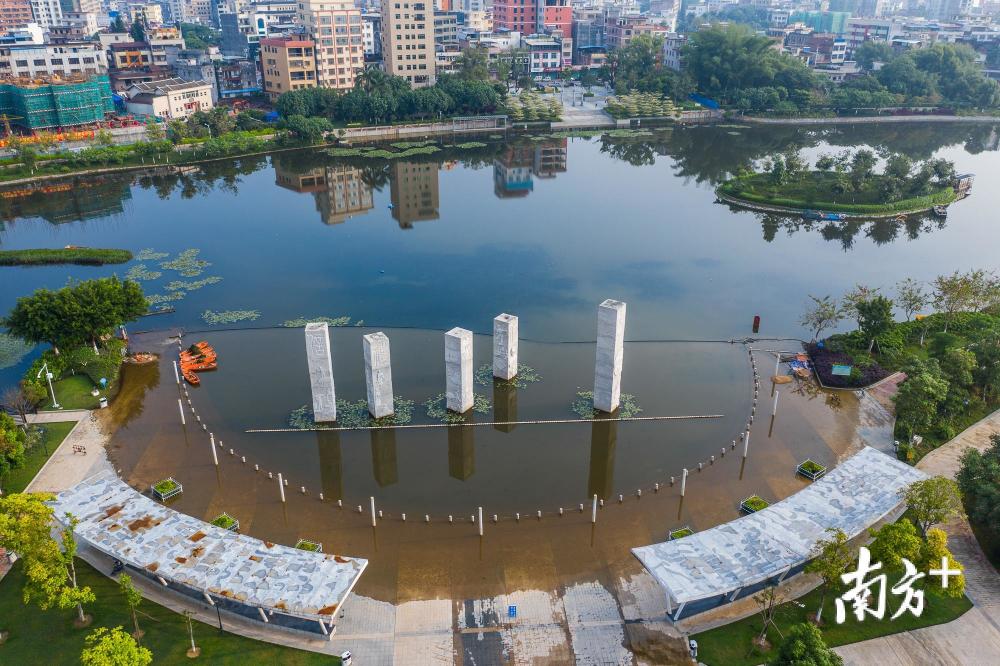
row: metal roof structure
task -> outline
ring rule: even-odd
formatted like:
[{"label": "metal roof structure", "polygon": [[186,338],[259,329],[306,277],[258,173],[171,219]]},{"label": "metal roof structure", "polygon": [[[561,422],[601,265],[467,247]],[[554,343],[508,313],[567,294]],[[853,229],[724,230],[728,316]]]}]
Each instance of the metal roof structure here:
[{"label": "metal roof structure", "polygon": [[306,551],[263,541],[218,527],[170,509],[142,495],[109,471],[89,478],[57,495],[51,503],[56,517],[62,521],[68,512],[80,520],[74,531],[78,539],[134,568],[147,571],[167,582],[186,586],[202,593],[225,598],[251,607],[331,624],[341,606],[367,565],[367,560]]},{"label": "metal roof structure", "polygon": [[198,89],[212,86],[208,81],[188,81],[174,77],[147,82],[138,82],[131,84],[130,93],[134,89],[139,93],[148,93],[154,95],[164,95],[170,92]]},{"label": "metal roof structure", "polygon": [[752,514],[699,533],[679,539],[631,549],[633,553],[666,590],[670,601],[681,604],[732,593],[734,598],[739,590],[782,575],[809,560],[814,546],[829,528],[840,528],[851,539],[894,511],[902,502],[900,491],[915,481],[927,478],[924,473],[871,447],[866,447],[819,480],[784,500]]}]

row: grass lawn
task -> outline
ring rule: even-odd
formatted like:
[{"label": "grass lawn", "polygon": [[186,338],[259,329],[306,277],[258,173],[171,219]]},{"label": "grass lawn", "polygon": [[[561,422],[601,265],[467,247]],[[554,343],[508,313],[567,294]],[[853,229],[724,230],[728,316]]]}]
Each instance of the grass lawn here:
[{"label": "grass lawn", "polygon": [[[98,397],[91,396],[91,392],[95,387],[92,381],[85,374],[77,374],[53,382],[53,386],[57,400],[64,410],[75,409],[96,409],[99,405]],[[51,394],[40,409],[44,411],[52,411]]]},{"label": "grass lawn", "polygon": [[[900,579],[900,572],[889,572],[887,586],[887,610],[884,621],[869,616],[864,622],[857,622],[848,605],[848,618],[841,626],[835,623],[835,595],[828,594],[823,613],[824,625],[822,632],[826,643],[832,647],[952,621],[967,611],[972,605],[967,597],[955,598],[940,596],[939,579],[935,578],[926,586],[924,611],[918,619],[908,611],[892,622],[888,620],[898,607],[903,597],[891,594],[888,587]],[[774,647],[766,654],[755,649],[751,654],[751,641],[760,632],[761,622],[758,614],[749,618],[696,635],[699,646],[699,659],[710,666],[753,666],[764,662],[776,655],[781,638],[772,628],[768,633],[768,639]],[[807,621],[807,615],[815,613],[820,599],[820,592],[818,588],[794,602],[788,602],[778,609],[775,620],[782,633],[786,635],[791,626]]]},{"label": "grass lawn", "polygon": [[10,473],[4,478],[3,488],[6,493],[17,493],[22,492],[69,433],[75,425],[75,422],[57,422],[44,424],[45,432],[44,439],[27,452],[25,466]]},{"label": "grass lawn", "polygon": [[[9,640],[0,649],[0,662],[12,664],[78,664],[85,636],[97,626],[122,626],[129,632],[132,627],[131,620],[115,580],[107,578],[81,560],[77,560],[78,579],[81,585],[90,586],[98,600],[86,609],[94,618],[93,626],[77,631],[72,624],[75,610],[58,610],[40,611],[34,606],[26,607],[22,600],[23,572],[19,562],[0,583],[0,627],[10,632]],[[258,642],[228,633],[220,633],[216,628],[194,621],[195,642],[203,650],[198,662],[217,664],[278,664],[294,666],[312,664],[339,664],[339,658]],[[192,662],[184,655],[190,643],[185,618],[144,599],[139,609],[139,625],[146,633],[141,643],[151,650],[156,664],[186,664]]]}]

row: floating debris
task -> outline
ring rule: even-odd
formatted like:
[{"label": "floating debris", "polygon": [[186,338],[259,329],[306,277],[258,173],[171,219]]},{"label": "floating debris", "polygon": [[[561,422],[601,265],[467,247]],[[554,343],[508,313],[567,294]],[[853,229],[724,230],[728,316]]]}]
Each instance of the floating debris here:
[{"label": "floating debris", "polygon": [[[446,395],[442,393],[423,403],[429,417],[445,423],[462,423],[466,422],[466,414],[461,414],[451,411],[446,408]],[[475,393],[473,405],[470,411],[481,414],[488,414],[490,411],[490,401],[483,395]]]},{"label": "floating debris", "polygon": [[509,380],[500,379],[493,376],[493,367],[488,364],[484,364],[475,371],[475,381],[482,386],[490,386],[495,385],[517,388],[524,388],[533,383],[539,382],[542,378],[535,369],[529,366],[523,365],[518,365],[518,374],[513,378]]},{"label": "floating debris", "polygon": [[[594,419],[605,413],[597,410],[593,407],[594,395],[592,391],[578,391],[571,407],[573,412],[583,419]],[[619,407],[615,414],[618,418],[625,419],[632,417],[643,411],[636,401],[633,394],[622,393],[620,397],[620,402]]]},{"label": "floating debris", "polygon": [[[205,310],[201,316],[203,321],[209,325],[217,325],[234,323],[244,321],[253,321],[257,319],[261,316],[259,310],[231,310],[218,312],[210,310]],[[178,294],[183,292],[174,292]]]}]

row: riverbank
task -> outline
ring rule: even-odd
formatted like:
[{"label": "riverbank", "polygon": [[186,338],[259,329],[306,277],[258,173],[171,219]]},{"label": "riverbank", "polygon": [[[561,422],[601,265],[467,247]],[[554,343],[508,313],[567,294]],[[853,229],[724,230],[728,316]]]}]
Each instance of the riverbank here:
[{"label": "riverbank", "polygon": [[768,118],[748,116],[734,116],[732,120],[767,125],[811,125],[834,124],[867,124],[890,123],[923,123],[927,122],[942,123],[1000,123],[1000,116],[931,116],[894,115],[890,116],[825,117],[793,118]]},{"label": "riverbank", "polygon": [[24,266],[68,264],[89,265],[122,264],[130,261],[134,258],[130,251],[122,249],[113,249],[70,247],[64,248],[53,248],[14,250],[0,250],[0,266]]}]

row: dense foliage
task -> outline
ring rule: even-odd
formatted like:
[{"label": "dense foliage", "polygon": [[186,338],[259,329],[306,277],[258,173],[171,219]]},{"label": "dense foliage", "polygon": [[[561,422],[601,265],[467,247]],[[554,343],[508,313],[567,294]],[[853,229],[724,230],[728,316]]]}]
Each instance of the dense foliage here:
[{"label": "dense foliage", "polygon": [[961,457],[961,466],[956,478],[963,495],[965,509],[972,523],[986,532],[987,540],[992,547],[982,544],[991,560],[995,562],[1000,561],[1000,433],[991,436],[990,445],[981,452],[971,446]]},{"label": "dense foliage", "polygon": [[187,48],[204,50],[209,46],[218,46],[221,42],[221,33],[208,26],[198,24],[186,23],[181,23],[180,25],[182,36],[185,41]]},{"label": "dense foliage", "polygon": [[608,62],[601,72],[604,79],[620,94],[635,92],[661,94],[676,100],[686,100],[689,94],[694,92],[694,85],[687,74],[671,70],[663,65],[664,38],[647,35],[639,35],[630,40],[625,47],[612,50],[608,55]]},{"label": "dense foliage", "polygon": [[97,265],[126,263],[132,259],[132,253],[127,250],[119,249],[81,248],[69,248],[40,249],[18,250],[0,250],[0,265],[30,265],[63,264]]},{"label": "dense foliage", "polygon": [[352,123],[357,122],[378,124],[402,120],[436,118],[457,115],[492,114],[502,107],[506,93],[504,84],[492,84],[484,80],[462,78],[456,75],[442,75],[433,86],[413,89],[404,78],[389,75],[377,69],[365,69],[358,77],[354,88],[346,93],[324,88],[309,88],[282,94],[276,102],[276,108],[281,116],[323,117],[332,122]]}]

